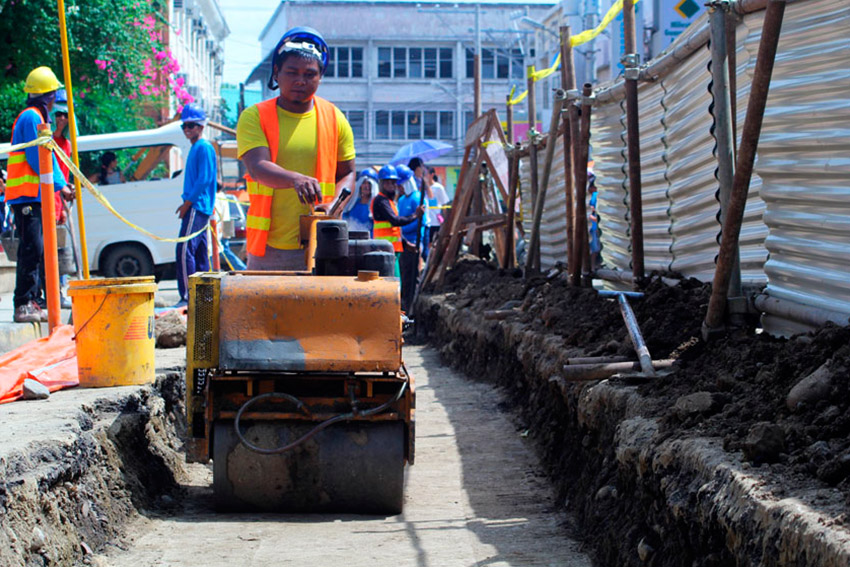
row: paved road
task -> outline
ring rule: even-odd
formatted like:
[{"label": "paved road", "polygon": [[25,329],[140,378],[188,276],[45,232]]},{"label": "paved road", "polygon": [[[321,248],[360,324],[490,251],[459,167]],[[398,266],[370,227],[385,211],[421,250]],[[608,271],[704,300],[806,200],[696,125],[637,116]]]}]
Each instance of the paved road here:
[{"label": "paved road", "polygon": [[190,496],[180,512],[173,516],[148,515],[132,525],[129,539],[96,558],[95,563],[116,567],[157,566],[180,567],[223,567],[279,565],[369,567],[539,566],[590,567],[590,561],[567,535],[567,517],[556,511],[552,494],[536,460],[531,442],[523,438],[509,416],[497,407],[502,398],[488,386],[472,382],[441,366],[435,351],[425,347],[405,347],[405,360],[417,383],[417,430],[416,463],[408,472],[404,514],[391,517],[340,515],[219,515],[211,511],[211,471],[205,466],[194,466]]}]

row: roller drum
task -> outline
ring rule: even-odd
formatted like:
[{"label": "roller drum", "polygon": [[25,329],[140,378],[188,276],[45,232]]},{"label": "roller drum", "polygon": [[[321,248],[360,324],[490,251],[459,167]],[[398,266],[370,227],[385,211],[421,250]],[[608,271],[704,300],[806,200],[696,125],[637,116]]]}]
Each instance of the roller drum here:
[{"label": "roller drum", "polygon": [[[215,507],[220,511],[307,512],[338,512],[390,515],[401,513],[403,502],[404,470],[404,425],[401,421],[383,422],[351,422],[336,424],[324,430],[291,451],[277,455],[261,455],[249,449],[239,441],[231,421],[219,421],[214,427],[213,472]],[[278,447],[292,442],[315,427],[315,423],[288,421],[284,422],[262,422],[244,426],[243,433],[250,442],[262,447]]]}]

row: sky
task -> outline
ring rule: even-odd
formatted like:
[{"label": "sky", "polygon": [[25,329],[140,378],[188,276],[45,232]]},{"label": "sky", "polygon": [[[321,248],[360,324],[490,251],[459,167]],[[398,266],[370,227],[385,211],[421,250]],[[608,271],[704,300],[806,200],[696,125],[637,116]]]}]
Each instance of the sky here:
[{"label": "sky", "polygon": [[254,67],[260,62],[261,56],[259,37],[260,33],[278,6],[278,2],[273,0],[219,0],[219,4],[226,20],[231,33],[225,40],[225,60],[223,76],[224,82],[228,83],[237,84],[245,79]]}]

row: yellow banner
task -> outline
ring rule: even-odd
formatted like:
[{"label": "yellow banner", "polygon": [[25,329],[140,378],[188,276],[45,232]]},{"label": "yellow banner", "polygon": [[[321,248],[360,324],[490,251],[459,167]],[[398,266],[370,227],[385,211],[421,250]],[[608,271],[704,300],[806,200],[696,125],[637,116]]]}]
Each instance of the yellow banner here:
[{"label": "yellow banner", "polygon": [[[592,29],[586,30],[576,35],[570,37],[570,45],[574,48],[590,41],[594,39],[619,15],[623,8],[623,0],[617,0],[611,7],[602,20],[599,25]],[[548,77],[557,71],[561,62],[561,54],[559,53],[551,67],[537,71],[532,67],[531,76],[533,83]],[[528,93],[526,90],[516,98],[512,98],[506,103],[509,105],[514,105],[524,100]],[[640,0],[635,0],[635,5]],[[513,88],[510,95],[513,96]]]}]

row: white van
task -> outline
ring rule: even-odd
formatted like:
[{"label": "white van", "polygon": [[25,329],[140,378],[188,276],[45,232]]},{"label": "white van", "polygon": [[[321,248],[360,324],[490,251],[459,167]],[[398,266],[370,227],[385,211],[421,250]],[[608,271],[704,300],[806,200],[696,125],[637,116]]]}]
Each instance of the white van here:
[{"label": "white van", "polygon": [[[178,236],[180,221],[175,212],[181,203],[184,164],[191,145],[182,132],[180,122],[172,122],[155,129],[85,136],[77,139],[81,163],[96,164],[82,170],[91,179],[103,153],[107,151],[120,152],[118,166],[127,179],[125,183],[96,185],[116,210],[130,222],[160,237],[174,238]],[[88,257],[91,271],[96,271],[107,277],[127,277],[156,274],[160,275],[174,265],[176,243],[157,240],[132,228],[120,220],[95,199],[87,189],[82,189]],[[72,215],[78,249],[79,245],[79,229],[75,205]]]}]

